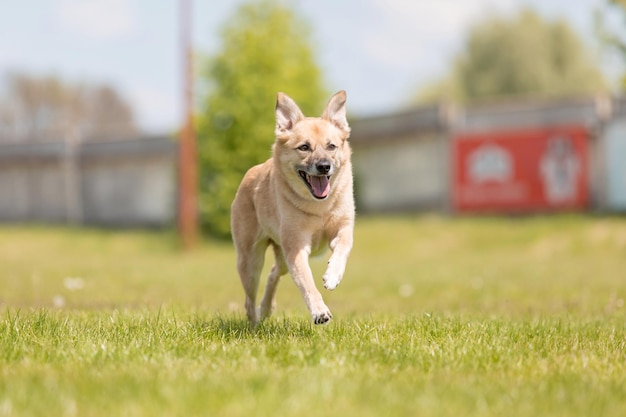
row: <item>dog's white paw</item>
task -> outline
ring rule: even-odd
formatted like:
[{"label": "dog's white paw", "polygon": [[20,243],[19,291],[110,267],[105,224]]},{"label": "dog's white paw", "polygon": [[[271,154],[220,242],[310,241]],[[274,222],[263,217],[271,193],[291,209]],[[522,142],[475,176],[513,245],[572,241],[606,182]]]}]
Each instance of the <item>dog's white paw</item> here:
[{"label": "dog's white paw", "polygon": [[332,319],[332,315],[330,311],[326,309],[326,311],[320,313],[314,314],[312,316],[314,324],[318,325],[327,323]]},{"label": "dog's white paw", "polygon": [[341,275],[328,272],[326,272],[323,276],[323,284],[326,289],[330,290],[334,290],[339,284],[341,280]]}]

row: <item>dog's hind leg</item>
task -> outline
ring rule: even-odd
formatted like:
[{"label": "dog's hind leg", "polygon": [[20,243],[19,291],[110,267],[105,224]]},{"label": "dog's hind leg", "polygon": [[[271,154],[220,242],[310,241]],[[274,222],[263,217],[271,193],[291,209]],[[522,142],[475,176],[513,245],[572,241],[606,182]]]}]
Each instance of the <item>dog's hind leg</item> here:
[{"label": "dog's hind leg", "polygon": [[260,305],[260,320],[270,317],[276,306],[275,296],[277,287],[281,276],[285,275],[288,271],[281,248],[276,244],[272,242],[272,246],[275,257],[275,263],[268,277],[264,295]]},{"label": "dog's hind leg", "polygon": [[258,242],[248,247],[243,248],[237,247],[237,266],[241,281],[245,294],[245,306],[247,317],[252,324],[258,323],[259,319],[256,308],[256,300],[258,291],[260,275],[264,264],[265,252],[267,248],[267,242]]}]

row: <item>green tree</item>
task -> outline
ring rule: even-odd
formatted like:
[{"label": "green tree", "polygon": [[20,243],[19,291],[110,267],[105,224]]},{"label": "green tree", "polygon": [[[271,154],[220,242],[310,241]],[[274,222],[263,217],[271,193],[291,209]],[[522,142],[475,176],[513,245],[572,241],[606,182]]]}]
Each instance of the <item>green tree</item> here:
[{"label": "green tree", "polygon": [[211,234],[224,237],[229,235],[229,224],[230,206],[238,185],[246,170],[270,157],[275,123],[274,108],[278,91],[285,92],[295,99],[305,114],[317,111],[321,112],[326,94],[323,85],[321,72],[314,59],[306,23],[289,8],[275,0],[251,1],[241,6],[223,28],[221,51],[211,59],[204,75],[208,84],[209,92],[198,121],[198,132],[200,163],[200,207],[203,230]]},{"label": "green tree", "polygon": [[[614,51],[622,57],[624,63],[626,63],[626,29],[626,0],[606,0],[601,8],[596,11],[595,17],[596,31],[603,45],[612,51]],[[622,24],[611,28],[607,22],[609,15],[617,15]],[[623,74],[621,82],[622,89],[626,90],[626,74]]]},{"label": "green tree", "polygon": [[563,21],[548,22],[529,9],[524,9],[514,18],[491,17],[479,23],[470,30],[464,49],[455,60],[451,72],[441,80],[424,90],[418,97],[421,101],[439,100],[444,99],[463,102],[468,100],[510,95],[543,95],[550,96],[585,93],[593,93],[607,89],[603,75],[594,62],[585,46],[573,30]]}]

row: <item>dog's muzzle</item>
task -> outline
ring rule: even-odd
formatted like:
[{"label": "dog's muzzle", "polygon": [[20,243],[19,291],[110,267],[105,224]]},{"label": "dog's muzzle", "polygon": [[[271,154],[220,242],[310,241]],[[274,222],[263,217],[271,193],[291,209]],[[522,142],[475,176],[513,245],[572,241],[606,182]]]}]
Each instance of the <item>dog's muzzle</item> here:
[{"label": "dog's muzzle", "polygon": [[334,172],[332,163],[326,159],[322,159],[317,162],[309,166],[304,166],[297,170],[299,175],[307,186],[313,197],[319,200],[327,198],[330,192],[330,179]]},{"label": "dog's muzzle", "polygon": [[331,176],[323,175],[310,175],[303,171],[298,171],[300,176],[308,187],[312,195],[317,199],[325,199],[328,195],[330,191],[330,180]]}]

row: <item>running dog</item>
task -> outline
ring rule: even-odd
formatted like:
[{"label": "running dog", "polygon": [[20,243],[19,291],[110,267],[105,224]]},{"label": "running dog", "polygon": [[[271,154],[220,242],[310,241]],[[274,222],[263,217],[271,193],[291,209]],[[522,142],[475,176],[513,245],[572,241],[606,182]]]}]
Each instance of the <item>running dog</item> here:
[{"label": "running dog", "polygon": [[[275,295],[280,277],[289,272],[302,295],[315,325],[331,321],[332,315],[315,285],[313,275],[308,262],[309,256],[321,253],[328,245],[332,252],[322,279],[325,289],[334,290],[342,279],[353,243],[353,233],[355,214],[351,160],[351,150],[348,140],[350,129],[346,117],[346,92],[340,91],[331,97],[321,117],[305,117],[295,102],[285,94],[279,92],[275,109],[276,123],[272,157],[267,161],[248,170],[239,187],[231,208],[231,230],[237,254],[237,268],[245,294],[245,308],[248,319],[255,324],[271,315],[276,306]],[[269,275],[260,308],[255,307],[266,248],[272,247],[276,261]]]}]

